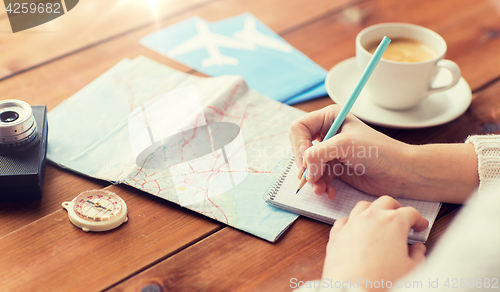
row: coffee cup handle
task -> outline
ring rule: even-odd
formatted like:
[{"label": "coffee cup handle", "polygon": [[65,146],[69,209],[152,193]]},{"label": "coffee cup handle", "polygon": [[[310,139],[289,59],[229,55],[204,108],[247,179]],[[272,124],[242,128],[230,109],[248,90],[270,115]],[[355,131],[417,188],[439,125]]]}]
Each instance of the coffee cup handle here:
[{"label": "coffee cup handle", "polygon": [[449,89],[456,85],[460,79],[461,75],[461,71],[457,64],[452,61],[448,60],[441,60],[437,62],[436,66],[439,68],[443,68],[447,69],[451,72],[452,76],[452,80],[450,84],[438,87],[433,87],[431,86],[428,92],[430,94],[441,91]]}]

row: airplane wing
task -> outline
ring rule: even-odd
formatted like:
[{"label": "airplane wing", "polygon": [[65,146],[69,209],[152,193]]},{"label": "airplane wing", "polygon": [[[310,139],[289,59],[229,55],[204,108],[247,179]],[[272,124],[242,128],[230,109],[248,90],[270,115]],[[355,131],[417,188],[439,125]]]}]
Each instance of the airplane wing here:
[{"label": "airplane wing", "polygon": [[176,46],[167,52],[167,56],[170,57],[175,57],[193,51],[203,48],[205,48],[205,44],[202,39],[201,35],[197,35],[180,44]]},{"label": "airplane wing", "polygon": [[247,50],[254,50],[256,49],[254,44],[248,43],[233,39],[233,38],[218,34],[212,34],[212,38],[213,44],[219,47]]}]

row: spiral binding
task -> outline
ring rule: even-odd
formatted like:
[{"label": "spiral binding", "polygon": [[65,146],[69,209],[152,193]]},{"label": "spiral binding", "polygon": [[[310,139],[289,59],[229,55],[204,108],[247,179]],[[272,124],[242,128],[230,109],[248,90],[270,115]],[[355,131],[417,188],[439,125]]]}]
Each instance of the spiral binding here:
[{"label": "spiral binding", "polygon": [[268,194],[268,199],[270,200],[274,200],[274,198],[282,185],[292,166],[295,160],[294,156],[292,154],[292,156],[288,162],[288,164],[281,175],[280,176],[277,181],[274,185],[270,190]]}]

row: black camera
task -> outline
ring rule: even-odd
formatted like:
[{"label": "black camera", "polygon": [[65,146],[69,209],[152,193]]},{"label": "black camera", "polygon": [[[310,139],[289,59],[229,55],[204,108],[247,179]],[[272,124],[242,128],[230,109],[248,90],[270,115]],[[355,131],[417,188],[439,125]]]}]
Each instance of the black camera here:
[{"label": "black camera", "polygon": [[0,102],[0,201],[26,201],[40,199],[42,194],[44,172],[47,147],[47,138],[48,126],[45,106],[30,106],[25,102],[17,100],[5,100]]}]

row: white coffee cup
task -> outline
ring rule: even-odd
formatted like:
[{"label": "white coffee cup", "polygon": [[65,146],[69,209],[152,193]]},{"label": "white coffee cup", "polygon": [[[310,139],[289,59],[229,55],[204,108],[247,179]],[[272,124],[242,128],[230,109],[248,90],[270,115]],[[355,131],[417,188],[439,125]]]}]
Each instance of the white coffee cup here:
[{"label": "white coffee cup", "polygon": [[[381,41],[384,36],[393,39],[409,39],[418,41],[431,47],[436,54],[433,58],[418,62],[400,62],[381,59],[365,86],[368,95],[373,102],[382,107],[395,110],[402,110],[414,107],[426,98],[429,94],[449,89],[457,84],[461,76],[460,68],[452,61],[443,59],[447,49],[446,41],[437,33],[429,29],[417,25],[402,23],[382,23],[365,28],[356,36],[356,57],[360,73],[366,67],[373,55],[367,51],[367,46]],[[452,80],[449,84],[433,88],[433,83],[437,74],[442,68],[451,71]]]}]

